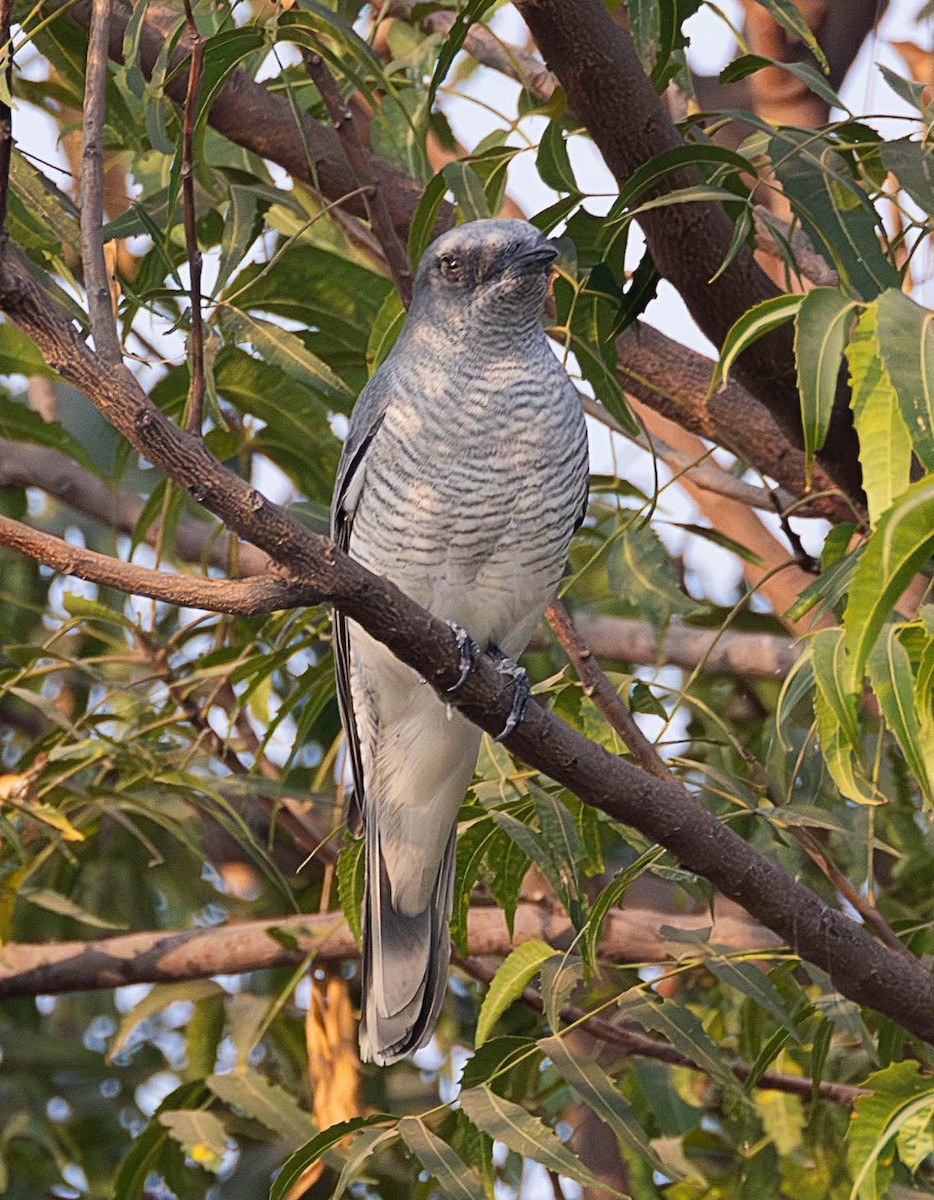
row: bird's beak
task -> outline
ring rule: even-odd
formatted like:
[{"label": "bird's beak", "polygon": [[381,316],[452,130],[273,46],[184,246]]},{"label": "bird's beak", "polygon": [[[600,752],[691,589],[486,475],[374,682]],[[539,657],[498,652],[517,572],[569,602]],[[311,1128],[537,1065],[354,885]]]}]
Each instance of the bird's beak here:
[{"label": "bird's beak", "polygon": [[517,274],[530,274],[548,269],[558,256],[559,251],[556,246],[549,242],[545,241],[531,249],[523,249],[511,256],[506,264],[507,268]]}]

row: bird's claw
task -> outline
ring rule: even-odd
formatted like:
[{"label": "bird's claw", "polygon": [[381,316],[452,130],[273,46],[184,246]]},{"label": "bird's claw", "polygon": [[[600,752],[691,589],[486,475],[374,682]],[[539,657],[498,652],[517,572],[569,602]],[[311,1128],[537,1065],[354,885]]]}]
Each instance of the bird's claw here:
[{"label": "bird's claw", "polygon": [[446,694],[454,694],[464,685],[474,667],[479,654],[479,650],[476,644],[464,628],[455,622],[449,620],[445,622],[452,630],[455,636],[455,643],[459,658],[459,678],[452,686],[446,689]]},{"label": "bird's claw", "polygon": [[514,681],[515,687],[511,709],[505,727],[493,740],[501,743],[516,729],[523,719],[531,698],[531,691],[527,671],[510,659],[496,646],[491,643],[486,651],[494,661],[498,671]]}]

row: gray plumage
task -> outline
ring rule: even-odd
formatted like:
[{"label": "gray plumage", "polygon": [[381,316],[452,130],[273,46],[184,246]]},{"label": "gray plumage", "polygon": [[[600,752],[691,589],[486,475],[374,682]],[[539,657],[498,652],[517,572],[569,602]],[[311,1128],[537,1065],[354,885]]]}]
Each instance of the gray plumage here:
[{"label": "gray plumage", "polygon": [[[522,653],[558,586],[572,534],[584,516],[588,473],[586,432],[579,397],[543,335],[541,316],[553,248],[532,226],[517,220],[471,222],[442,236],[425,252],[416,277],[413,302],[395,347],[361,394],[354,410],[335,485],[331,530],[338,544],[369,569],[389,579],[434,614],[464,627],[481,649],[496,646],[512,659]],[[357,624],[335,616],[335,655],[339,697],[366,840],[361,1054],[382,1065],[425,1045],[430,1037],[445,993],[450,953],[448,928],[454,875],[456,818],[476,764],[481,733]]]}]

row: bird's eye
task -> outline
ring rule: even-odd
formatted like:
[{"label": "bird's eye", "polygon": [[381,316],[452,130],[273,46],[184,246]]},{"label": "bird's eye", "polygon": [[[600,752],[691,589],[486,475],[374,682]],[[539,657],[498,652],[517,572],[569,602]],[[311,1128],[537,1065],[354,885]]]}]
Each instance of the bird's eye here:
[{"label": "bird's eye", "polygon": [[458,280],[462,277],[463,267],[461,260],[453,255],[445,255],[440,258],[439,267],[442,274],[446,279],[453,280]]}]

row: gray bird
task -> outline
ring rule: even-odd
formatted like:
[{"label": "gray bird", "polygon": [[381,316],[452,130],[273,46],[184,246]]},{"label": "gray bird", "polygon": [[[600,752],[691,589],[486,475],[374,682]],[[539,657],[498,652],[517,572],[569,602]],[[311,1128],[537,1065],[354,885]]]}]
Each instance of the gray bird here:
[{"label": "gray bird", "polygon": [[[528,681],[512,661],[522,653],[558,586],[572,534],[584,518],[588,476],[586,428],[577,392],[550,347],[540,323],[548,277],[557,250],[531,225],[517,220],[483,220],[459,226],[429,246],[418,268],[410,311],[394,348],[358,398],[339,465],[332,508],[332,536],[351,556],[458,630],[467,671],[474,642],[517,681],[512,728],[528,698]],[[437,1019],[448,977],[457,816],[476,764],[482,733],[358,625],[336,613],[334,643],[339,701],[366,838],[361,1056],[382,1066],[428,1043]]]}]

